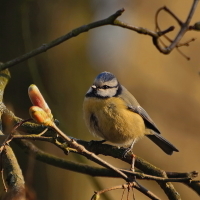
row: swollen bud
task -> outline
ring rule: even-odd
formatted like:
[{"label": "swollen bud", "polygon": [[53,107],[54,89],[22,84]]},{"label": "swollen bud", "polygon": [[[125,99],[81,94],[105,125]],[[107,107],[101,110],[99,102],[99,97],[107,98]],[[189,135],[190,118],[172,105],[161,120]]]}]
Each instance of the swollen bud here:
[{"label": "swollen bud", "polygon": [[49,116],[43,109],[37,106],[33,106],[29,108],[29,113],[32,119],[36,122],[43,125],[48,126],[52,126],[53,122],[52,118],[50,117]]},{"label": "swollen bud", "polygon": [[100,195],[96,193],[92,196],[91,200],[99,200],[100,196]]},{"label": "swollen bud", "polygon": [[194,30],[200,31],[200,21],[198,22],[196,22],[193,27],[193,31]]},{"label": "swollen bud", "polygon": [[53,117],[51,113],[51,111],[49,107],[41,93],[36,85],[33,84],[29,86],[28,90],[28,94],[31,101],[33,105],[41,108],[48,114],[50,118],[54,118]]}]

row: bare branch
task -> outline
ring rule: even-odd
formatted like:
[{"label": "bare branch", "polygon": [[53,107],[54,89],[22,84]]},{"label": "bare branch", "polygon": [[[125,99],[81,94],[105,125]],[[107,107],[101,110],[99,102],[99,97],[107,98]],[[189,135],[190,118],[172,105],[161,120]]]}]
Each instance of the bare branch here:
[{"label": "bare branch", "polygon": [[6,146],[5,147],[2,153],[1,154],[1,158],[2,166],[6,175],[6,180],[8,187],[8,191],[5,196],[4,199],[15,200],[24,200],[26,199],[25,194],[25,185],[23,176],[20,168],[18,164],[15,156],[11,148],[12,147]]},{"label": "bare branch", "polygon": [[[156,29],[160,30],[157,20],[158,18],[158,14],[159,14],[161,10],[165,10],[168,13],[177,21],[181,28],[180,30],[173,41],[165,35],[164,37],[169,41],[172,43],[169,46],[161,47],[158,41],[159,41],[159,38],[153,37],[153,43],[161,53],[165,54],[169,54],[174,48],[179,46],[179,43],[182,38],[187,31],[191,29],[189,25],[190,22],[194,13],[196,8],[199,1],[200,0],[193,0],[193,4],[192,5],[189,13],[185,22],[183,22],[172,12],[166,7],[163,7],[158,10],[155,17]],[[188,57],[184,56],[185,57],[189,60]],[[181,53],[183,54],[182,51]]]},{"label": "bare branch", "polygon": [[49,43],[44,44],[41,46],[27,53],[12,60],[5,63],[4,64],[0,63],[0,70],[2,70],[11,67],[24,61],[41,53],[45,52],[49,49],[58,45],[69,39],[79,35],[80,34],[88,31],[94,28],[107,25],[113,25],[116,18],[120,16],[124,11],[124,9],[120,9],[112,15],[105,19],[101,20],[85,25],[79,27],[73,30],[65,35],[58,38],[54,40]]},{"label": "bare branch", "polygon": [[138,190],[146,196],[153,200],[162,200],[150,191],[145,188],[136,182],[131,182],[133,183],[128,183],[121,185],[116,186],[109,188],[96,192],[95,193],[91,199],[92,199],[92,200],[97,198],[97,196],[99,196],[104,193],[110,191],[120,189],[124,189],[122,190],[128,189],[129,192],[130,188],[134,188]]},{"label": "bare branch", "polygon": [[157,38],[165,34],[174,30],[174,27],[172,26],[163,31],[155,32],[142,27],[138,27],[130,25],[121,21],[116,19],[117,20],[115,20],[113,25],[123,27],[121,28],[125,28],[131,30],[132,30],[140,34],[148,35],[154,38]]},{"label": "bare branch", "polygon": [[[159,32],[154,32],[142,27],[138,27],[130,25],[121,21],[116,19],[124,12],[124,9],[121,9],[116,12],[112,15],[105,19],[101,20],[85,25],[79,27],[73,30],[65,35],[60,37],[33,50],[23,55],[16,58],[5,63],[0,63],[0,70],[2,70],[11,67],[24,61],[41,53],[45,52],[51,48],[52,48],[60,44],[65,41],[69,40],[69,39],[79,35],[80,34],[88,31],[94,28],[95,28],[107,25],[112,25],[122,27],[131,30],[135,31],[138,33],[148,35],[152,37],[153,43],[156,47],[161,53],[168,54],[176,47],[183,36],[187,30],[192,30],[191,26],[189,26],[192,17],[197,6],[198,0],[194,0],[193,4],[186,20],[185,23],[184,23],[176,17],[176,15],[171,12],[167,7],[163,7],[158,10],[156,14],[157,17],[159,13],[162,10],[164,10],[170,14],[178,23],[181,27],[180,31],[179,32],[174,40],[170,45],[170,46],[164,48],[160,46],[158,40],[160,36],[164,35],[169,32],[174,30],[174,27],[172,26],[163,31],[159,30]],[[156,26],[158,29],[158,24],[156,19]]]},{"label": "bare branch", "polygon": [[[139,179],[146,180],[153,180],[167,182],[185,182],[189,181],[193,178],[197,177],[197,172],[185,173],[177,173],[167,172],[167,174],[170,178],[157,177],[155,176],[149,175],[139,172],[134,172],[130,170],[120,169],[118,169],[124,173],[128,176],[135,176]],[[19,132],[17,135],[14,135],[11,137],[15,140],[27,139],[30,140],[36,140],[49,142],[55,145],[61,149],[65,152],[70,152],[68,147],[66,147],[61,143],[58,142],[55,138],[36,135],[19,135]],[[115,173],[114,173],[110,170],[105,169],[101,168],[92,168],[96,170],[95,174],[89,172],[93,171],[90,166],[86,165],[88,168],[88,172],[86,169],[85,173],[92,176],[102,176],[115,177],[119,177],[119,175]],[[26,149],[27,154],[31,151],[30,155],[34,155],[37,159],[38,154],[41,155],[42,153],[43,157],[51,156],[40,150],[32,144],[26,141],[25,143],[24,141],[22,147]],[[64,160],[61,159],[63,164],[65,161],[67,165],[68,161]],[[53,155],[52,160],[54,161],[56,160]],[[82,172],[78,170],[82,169],[78,169],[76,172]],[[105,146],[105,143],[100,145]],[[86,142],[84,143],[88,143],[90,142]],[[27,151],[28,147],[29,151]],[[77,164],[76,162],[74,166]],[[58,166],[61,167],[62,169],[62,166]],[[38,149],[37,150],[37,151],[34,150]],[[50,164],[53,165],[53,163]],[[66,168],[64,169],[69,169],[67,168]],[[83,167],[82,165],[81,168]]]},{"label": "bare branch", "polygon": [[[154,174],[154,176],[148,175],[141,173],[118,169],[129,177],[131,176],[135,176],[139,179],[156,180],[167,193],[168,196],[170,196],[170,199],[180,199],[178,193],[173,193],[174,189],[170,185],[169,181],[172,182],[182,182],[186,184],[190,184],[190,182],[195,183],[189,180],[194,177],[196,173],[190,173],[184,174],[179,178],[174,176],[177,174],[168,172],[167,175],[171,176],[173,178],[169,178],[163,174],[166,174],[166,173],[147,162],[137,156],[136,159],[136,167],[149,174]],[[31,148],[32,153],[36,154],[36,159],[40,160],[47,163],[64,168],[68,168],[71,170],[83,173],[87,173],[93,176],[98,176],[119,177],[122,175],[116,174],[113,170],[113,172],[107,169],[95,168],[89,166],[71,162],[69,163],[68,161],[53,157],[50,155],[40,151],[35,147]],[[91,145],[87,142],[80,140],[76,140],[82,144],[86,147],[91,151],[95,150],[96,154],[104,152],[106,156],[109,155],[123,160],[122,157],[124,150],[123,148],[119,149],[110,145],[106,144]],[[32,139],[37,140],[37,139],[50,142],[56,145],[60,148],[65,152],[71,151],[67,146],[59,142],[56,142],[55,138],[35,135],[13,135],[13,139],[18,139],[20,143],[20,147],[24,146],[24,141],[21,141],[21,139]],[[131,163],[131,155],[128,155],[124,161]],[[26,151],[31,151],[27,149],[27,144],[25,144]],[[168,186],[170,188],[164,188]]]},{"label": "bare branch", "polygon": [[105,19],[101,20],[85,25],[79,27],[73,30],[65,35],[60,37],[33,50],[21,56],[17,57],[16,58],[5,63],[0,63],[0,70],[2,70],[11,67],[20,63],[30,58],[47,51],[48,50],[74,37],[79,35],[80,34],[88,31],[94,28],[95,28],[107,25],[112,25],[122,27],[131,30],[135,31],[138,33],[151,36],[155,40],[159,38],[161,36],[169,32],[174,30],[174,27],[172,26],[165,30],[164,31],[154,32],[142,27],[136,27],[123,22],[117,19],[124,11],[124,9],[120,9],[112,15]]}]

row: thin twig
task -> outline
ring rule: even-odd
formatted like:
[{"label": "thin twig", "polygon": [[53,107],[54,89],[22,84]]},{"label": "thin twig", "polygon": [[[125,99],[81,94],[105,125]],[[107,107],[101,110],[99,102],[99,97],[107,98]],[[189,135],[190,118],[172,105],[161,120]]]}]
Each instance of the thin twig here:
[{"label": "thin twig", "polygon": [[[75,149],[82,155],[83,155],[89,159],[93,161],[94,161],[102,166],[103,166],[116,172],[117,173],[124,179],[128,182],[131,181],[127,176],[127,175],[122,172],[110,164],[100,158],[93,153],[89,151],[83,146],[79,144],[73,139],[72,139],[66,135],[53,123],[52,126],[53,129],[67,142],[69,146]],[[33,139],[39,138],[41,137],[42,140],[46,138],[43,137],[39,136],[33,136]],[[22,138],[24,136],[18,136]]]},{"label": "thin twig", "polygon": [[169,13],[177,22],[179,25],[180,26],[184,25],[183,24],[183,23],[172,11],[165,6],[162,8],[160,9],[162,9]]},{"label": "thin twig", "polygon": [[41,53],[45,52],[51,48],[56,46],[63,42],[80,34],[88,31],[94,28],[101,27],[99,26],[111,25],[113,24],[115,19],[121,15],[124,11],[124,9],[121,9],[117,11],[112,15],[105,19],[101,20],[85,25],[79,27],[71,31],[65,35],[58,38],[54,40],[49,43],[44,44],[41,46],[25,54],[7,62],[3,64],[1,62],[0,66],[0,70],[8,68],[20,63],[24,61]]},{"label": "thin twig", "polygon": [[121,200],[123,200],[124,192],[125,194],[125,188],[122,193],[122,195]]},{"label": "thin twig", "polygon": [[125,28],[131,30],[132,30],[140,34],[148,35],[154,38],[154,37],[157,38],[165,34],[174,30],[174,27],[172,26],[163,31],[155,32],[142,27],[138,27],[131,25],[130,25],[126,23],[116,19],[117,20],[115,20],[113,25],[123,27],[121,28]]},{"label": "thin twig", "polygon": [[128,182],[131,181],[127,176],[127,175],[122,172],[115,167],[105,161],[97,156],[93,153],[89,151],[83,146],[79,144],[74,140],[70,138],[66,135],[53,123],[52,126],[53,129],[67,142],[69,146],[75,149],[80,153],[89,159],[96,162],[96,163],[100,164],[100,165],[112,170],[118,174],[125,180]]},{"label": "thin twig", "polygon": [[156,14],[156,28],[159,29],[158,23],[157,20],[158,15],[161,10],[164,10],[170,14],[178,23],[181,27],[180,31],[177,34],[174,40],[172,42],[171,39],[166,36],[165,37],[167,40],[171,42],[171,44],[169,46],[165,47],[164,48],[160,46],[159,41],[158,43],[159,38],[154,37],[153,40],[154,45],[155,45],[160,52],[164,54],[168,54],[177,46],[179,42],[182,38],[186,32],[187,31],[189,30],[189,24],[191,20],[197,6],[199,0],[193,0],[193,3],[190,10],[186,20],[187,21],[183,22],[174,14],[166,7],[163,7],[158,10]]},{"label": "thin twig", "polygon": [[160,198],[158,197],[150,191],[145,188],[136,182],[131,182],[133,183],[128,183],[121,185],[116,186],[109,188],[96,192],[95,191],[95,195],[101,195],[103,193],[110,191],[119,189],[123,189],[123,190],[127,189],[129,190],[128,193],[130,190],[130,188],[134,188],[138,190],[146,196],[153,200],[160,200]]},{"label": "thin twig", "polygon": [[133,187],[135,188],[150,198],[150,199],[155,200],[162,200],[153,193],[147,189],[137,182],[136,181],[136,185]]},{"label": "thin twig", "polygon": [[188,60],[190,60],[190,57],[186,56],[178,47],[176,48],[179,53],[185,58]]},{"label": "thin twig", "polygon": [[[168,13],[177,21],[181,28],[182,25],[183,27],[183,22],[169,9],[165,6],[163,7],[162,7],[156,12],[155,19],[156,31],[161,31],[160,26],[159,28],[158,17],[159,13],[163,10],[164,10]],[[186,56],[179,48],[179,47],[184,46],[189,46],[189,43],[195,40],[193,37],[191,40],[190,38],[190,40],[183,43],[181,43],[179,42],[176,46],[176,50],[184,57],[188,60],[190,60],[190,57]],[[168,42],[172,43],[174,41],[167,36],[168,35],[163,35],[163,36]],[[160,43],[166,48],[167,48],[167,45],[163,42],[161,38],[159,38]],[[187,29],[190,30],[190,29],[191,28]]]},{"label": "thin twig", "polygon": [[107,25],[112,25],[122,27],[127,29],[132,30],[138,33],[148,35],[154,38],[157,38],[173,30],[175,28],[171,27],[163,31],[155,32],[154,32],[142,27],[138,27],[130,25],[121,21],[116,19],[124,12],[124,8],[117,11],[112,15],[105,19],[101,20],[85,25],[79,27],[73,30],[65,35],[60,37],[33,50],[21,56],[15,58],[5,63],[0,63],[0,70],[8,68],[18,64],[26,60],[44,52],[74,37],[79,35],[80,34],[88,31],[95,28]]},{"label": "thin twig", "polygon": [[[1,178],[3,183],[4,191],[7,192],[8,190],[8,189],[5,182],[3,171],[4,171],[2,167],[1,168]],[[0,156],[1,162],[2,164],[2,156]]]},{"label": "thin twig", "polygon": [[[72,163],[69,164],[64,160],[57,158],[54,161],[54,157],[48,154],[41,154],[41,152],[37,150],[33,147],[32,151],[35,156],[39,160],[55,166],[87,174],[94,176],[120,177],[118,173],[117,175],[114,171],[108,171],[107,169],[103,169],[103,170],[84,165],[78,165],[81,166],[77,168],[78,164]],[[200,186],[194,182],[189,180],[194,177],[189,174],[189,175],[181,173],[180,178],[183,178],[183,180],[179,179],[179,180],[175,178],[180,176],[173,176],[174,172],[173,173],[167,172],[168,176],[175,179],[165,179],[168,177],[160,177],[161,179],[157,176],[163,176],[162,171],[151,164],[136,156],[136,162],[135,166],[147,174],[151,174],[159,178],[155,181],[159,181],[160,185],[164,180],[169,181],[180,181],[189,185],[190,188],[190,182],[197,186],[191,188],[196,191]],[[126,162],[131,163],[132,155],[127,155],[125,159],[121,158],[124,152],[123,148],[119,149],[116,147],[106,144],[91,145],[89,142],[81,141],[83,140],[78,140],[74,138],[77,142],[85,146],[88,150],[96,153],[97,154],[102,154],[111,156],[125,161]],[[63,150],[67,151],[66,146],[61,143],[56,143],[58,138],[53,142],[54,137],[50,137],[40,136],[33,135],[33,138],[31,135],[27,136],[17,136],[13,139],[18,139],[23,137],[28,139],[28,137],[35,139],[39,139],[54,143],[58,146]],[[24,128],[24,131],[28,130],[33,133],[36,126],[32,123],[27,122],[23,124]],[[13,117],[16,121],[21,121],[10,112],[6,112],[11,119]],[[129,172],[119,169],[128,176],[133,176],[133,174],[129,174]],[[178,198],[171,198],[172,194],[176,194],[176,191],[167,195],[172,199],[180,199]],[[143,176],[143,172],[138,175],[135,172],[134,176],[141,177]],[[18,140],[20,143],[20,147],[23,147],[24,143],[22,140]],[[52,130],[48,130],[45,134],[49,134],[48,132],[52,132]],[[37,125],[37,129],[40,127],[45,128],[40,125]],[[30,151],[27,146],[25,148],[26,151]],[[165,191],[171,190],[171,185],[170,187]],[[164,187],[169,186],[164,184]]]},{"label": "thin twig", "polygon": [[199,174],[198,171],[193,171],[184,173],[178,172],[166,172],[168,177],[171,178],[177,178],[190,177],[192,179],[198,177]]},{"label": "thin twig", "polygon": [[[95,144],[95,147],[86,147],[90,149],[90,151],[94,152],[97,154],[109,155],[115,158],[117,158],[131,164],[132,160],[132,154],[130,153],[127,154],[125,158],[123,158],[124,148],[116,149],[118,148],[112,148],[114,147],[109,148],[109,145],[105,144],[106,148],[99,148],[100,146],[99,144],[98,149]],[[166,178],[167,178],[166,172],[162,170],[148,162],[137,156],[136,157],[135,167],[136,167],[142,171],[147,174],[151,174],[155,176]],[[180,200],[180,196],[178,192],[176,191],[174,187],[170,182],[166,183],[165,183],[161,181],[157,181],[160,186],[164,191],[166,194],[170,199],[171,200]]]},{"label": "thin twig", "polygon": [[[148,180],[152,180],[166,182],[187,182],[191,180],[193,178],[197,176],[198,175],[194,175],[194,171],[193,173],[184,173],[182,177],[179,177],[179,173],[176,173],[176,176],[174,176],[171,178],[166,178],[154,176],[146,174],[139,172],[135,172],[128,170],[123,169],[119,169],[120,171],[124,173],[128,176],[135,176],[138,178],[136,179]],[[14,135],[11,137],[15,140],[16,139],[20,140],[19,139],[39,140],[53,143],[54,144],[58,147],[62,149],[63,151],[67,151],[66,147],[62,143],[58,143],[55,139],[56,138],[40,136],[36,135]],[[114,174],[109,170],[105,170],[101,168],[96,168],[96,176],[118,177],[120,176],[118,174]],[[93,170],[91,170],[91,167],[87,165],[84,166],[88,168],[89,169],[85,171],[86,174],[94,176],[94,174],[89,172],[93,172]],[[46,154],[44,152],[42,153],[45,158]],[[61,159],[62,161],[67,163],[67,161]],[[52,158],[55,162],[55,158],[53,156]],[[100,173],[102,174],[98,174],[98,170]],[[39,152],[39,149],[36,151]],[[78,163],[74,163],[75,165]],[[49,156],[49,154],[46,155]],[[170,174],[170,172],[167,173]],[[36,148],[35,146],[34,149]],[[103,172],[104,174],[101,173]],[[110,176],[109,174],[110,172]]]},{"label": "thin twig", "polygon": [[[35,136],[31,137],[31,135],[24,136],[14,135],[13,138],[19,145],[20,147],[25,149],[25,152],[29,153],[35,157],[36,159],[54,166],[70,170],[81,173],[87,174],[93,176],[116,177],[121,177],[113,171],[108,169],[94,167],[83,164],[68,161],[54,156],[46,153],[40,150],[31,143],[20,139],[35,139],[35,140],[39,139],[54,143],[53,138],[41,136]],[[181,182],[187,185],[196,192],[200,191],[200,184],[190,180],[194,178],[199,174],[196,172],[185,173],[171,172],[167,172],[167,175],[172,178],[166,178],[148,175],[143,173],[128,171],[130,170],[118,169],[128,176],[135,176],[139,179],[155,180],[160,182]],[[136,157],[136,166],[140,169],[149,173],[156,174],[151,170],[159,170],[139,157]],[[117,151],[120,159],[121,159],[120,152],[119,154],[120,149],[114,148],[110,145],[106,144],[99,144],[96,148],[96,150],[99,149],[98,153],[102,153],[102,149],[106,150],[110,153],[105,154],[117,158],[116,155]],[[86,145],[90,143],[81,141],[88,147],[92,150],[91,145]],[[66,148],[61,144],[57,144],[61,149]],[[177,198],[170,198],[173,199],[179,199]],[[98,148],[101,146],[103,148]],[[170,187],[167,189],[170,190]],[[152,166],[151,168],[148,167]],[[113,148],[111,149],[108,148]]]}]

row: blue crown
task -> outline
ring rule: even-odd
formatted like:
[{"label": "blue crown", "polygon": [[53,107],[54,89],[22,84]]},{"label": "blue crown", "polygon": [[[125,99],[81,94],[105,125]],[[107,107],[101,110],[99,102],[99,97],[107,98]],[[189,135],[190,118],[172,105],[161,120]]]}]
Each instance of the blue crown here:
[{"label": "blue crown", "polygon": [[111,80],[116,79],[116,78],[112,73],[108,72],[105,71],[105,72],[100,73],[96,78],[96,80],[103,82],[107,82]]}]

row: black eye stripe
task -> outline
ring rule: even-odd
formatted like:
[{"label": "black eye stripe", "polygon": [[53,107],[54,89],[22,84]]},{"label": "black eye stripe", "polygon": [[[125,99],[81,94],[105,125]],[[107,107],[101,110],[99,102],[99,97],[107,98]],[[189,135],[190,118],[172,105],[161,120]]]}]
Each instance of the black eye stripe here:
[{"label": "black eye stripe", "polygon": [[96,86],[96,89],[100,89],[107,90],[105,89],[116,88],[120,86],[118,85],[114,86],[104,85],[102,86]]},{"label": "black eye stripe", "polygon": [[115,86],[102,85],[104,86],[99,87],[101,86],[96,87],[99,89],[104,89],[117,88],[118,86],[119,85]]}]

